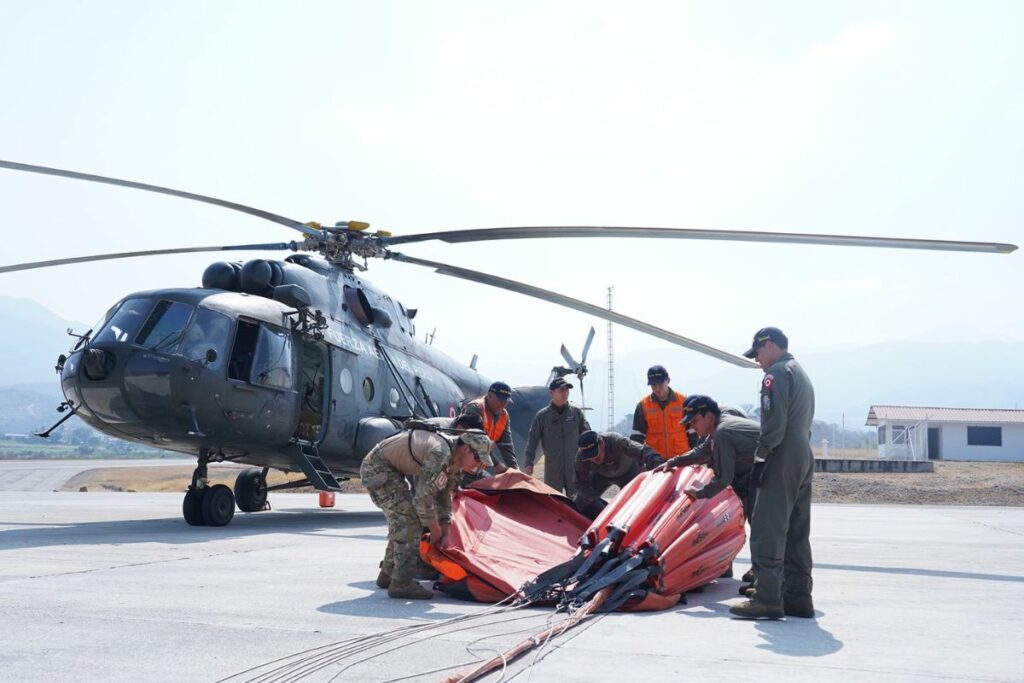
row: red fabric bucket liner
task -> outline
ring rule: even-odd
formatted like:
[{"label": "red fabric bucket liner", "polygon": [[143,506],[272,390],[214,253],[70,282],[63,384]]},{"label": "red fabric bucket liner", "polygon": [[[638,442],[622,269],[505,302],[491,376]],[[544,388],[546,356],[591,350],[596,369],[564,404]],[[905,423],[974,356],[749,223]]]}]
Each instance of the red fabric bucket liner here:
[{"label": "red fabric bucket liner", "polygon": [[729,487],[709,500],[692,500],[682,492],[692,483],[708,483],[714,473],[703,465],[662,472],[643,473],[626,486],[593,523],[575,511],[564,496],[530,476],[514,470],[474,483],[470,489],[457,492],[453,500],[450,545],[442,551],[424,542],[420,545],[422,557],[444,575],[439,587],[456,597],[494,603],[516,593],[519,588],[547,570],[570,560],[578,551],[579,540],[586,537],[592,544],[606,538],[613,528],[620,539],[617,552],[632,555],[648,547],[656,549],[650,561],[661,570],[648,581],[646,598],[624,604],[622,610],[655,610],[673,607],[684,592],[707,584],[728,569],[745,542],[744,517],[740,501]]},{"label": "red fabric bucket liner", "polygon": [[[456,596],[487,602],[496,602],[513,594],[524,584],[546,570],[569,560],[575,552],[579,540],[591,521],[578,513],[560,493],[520,471],[510,470],[499,475],[474,482],[471,488],[457,491],[453,499],[449,545],[442,551],[425,543],[421,543],[421,555],[444,576],[440,588]],[[461,580],[446,561],[465,570],[466,577]]]}]

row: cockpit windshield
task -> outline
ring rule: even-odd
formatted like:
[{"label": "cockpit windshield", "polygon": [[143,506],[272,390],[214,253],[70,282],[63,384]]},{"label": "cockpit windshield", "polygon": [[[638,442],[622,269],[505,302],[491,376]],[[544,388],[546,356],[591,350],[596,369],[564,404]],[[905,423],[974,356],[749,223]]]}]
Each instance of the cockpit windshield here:
[{"label": "cockpit windshield", "polygon": [[135,339],[135,344],[155,350],[172,351],[177,348],[195,308],[188,304],[160,299],[156,304],[151,314],[142,327]]},{"label": "cockpit windshield", "polygon": [[[232,331],[232,320],[226,316],[208,309],[200,308],[194,318],[186,333],[180,349],[180,354],[193,361],[203,361],[212,369],[219,369],[223,364],[225,356],[225,349]],[[216,357],[210,360],[206,353],[211,350],[216,351]]]},{"label": "cockpit windshield", "polygon": [[92,343],[105,342],[126,342],[140,329],[153,305],[153,300],[142,298],[131,298],[125,300],[116,311],[97,332],[92,338]]}]

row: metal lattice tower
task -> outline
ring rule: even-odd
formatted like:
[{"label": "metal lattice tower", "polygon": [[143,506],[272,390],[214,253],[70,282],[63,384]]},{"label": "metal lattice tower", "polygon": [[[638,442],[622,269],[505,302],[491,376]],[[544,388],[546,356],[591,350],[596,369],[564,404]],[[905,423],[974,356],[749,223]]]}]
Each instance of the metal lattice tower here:
[{"label": "metal lattice tower", "polygon": [[[613,326],[610,320],[607,324],[607,366],[608,370],[607,381],[607,404],[608,414],[607,431],[615,429],[614,385],[614,358],[613,335]],[[612,311],[612,294],[613,286],[607,287],[607,310]]]}]

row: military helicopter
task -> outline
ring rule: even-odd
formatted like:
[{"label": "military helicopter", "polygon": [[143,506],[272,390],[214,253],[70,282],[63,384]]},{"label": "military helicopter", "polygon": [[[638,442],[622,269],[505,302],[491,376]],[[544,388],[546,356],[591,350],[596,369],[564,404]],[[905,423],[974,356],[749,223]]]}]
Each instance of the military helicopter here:
[{"label": "military helicopter", "polygon": [[[464,402],[484,394],[491,380],[416,338],[415,312],[361,276],[373,258],[389,259],[562,305],[742,367],[757,367],[749,360],[613,311],[520,282],[399,253],[393,247],[432,240],[451,243],[540,238],[624,237],[723,240],[1010,253],[1017,247],[1009,244],[876,237],[668,228],[591,226],[511,227],[425,233],[399,236],[383,231],[370,232],[367,222],[348,221],[329,226],[303,222],[220,199],[132,181],[0,160],[1,168],[127,187],[207,203],[268,220],[301,233],[301,242],[178,248],[74,257],[0,267],[0,273],[95,261],[164,254],[276,250],[296,252],[281,261],[253,259],[244,263],[219,261],[206,268],[199,288],[164,289],[131,293],[111,307],[56,363],[65,400],[58,409],[67,413],[46,435],[73,414],[110,436],[197,456],[197,464],[183,502],[183,516],[190,525],[224,526],[231,521],[236,504],[244,513],[265,510],[268,491],[306,486],[326,491],[340,490],[340,480],[357,475],[362,457],[379,441],[397,431],[406,417],[455,416]],[[546,386],[515,388],[510,413],[515,439],[522,445],[533,415],[550,399]],[[223,461],[255,465],[239,474],[234,487],[207,484],[208,463]],[[563,345],[562,355],[570,367],[556,366],[552,374],[584,376],[592,329],[578,363]],[[271,468],[304,475],[287,483],[268,487],[267,474]]]}]

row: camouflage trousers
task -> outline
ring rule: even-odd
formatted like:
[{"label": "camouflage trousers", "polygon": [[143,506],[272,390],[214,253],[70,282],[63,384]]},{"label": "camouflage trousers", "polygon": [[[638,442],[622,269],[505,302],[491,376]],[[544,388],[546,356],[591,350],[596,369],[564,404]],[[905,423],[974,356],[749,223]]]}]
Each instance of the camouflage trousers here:
[{"label": "camouflage trousers", "polygon": [[382,457],[378,457],[376,450],[372,450],[363,461],[360,471],[361,479],[371,498],[372,502],[384,512],[388,527],[387,546],[381,570],[390,575],[393,583],[404,583],[412,580],[416,570],[419,553],[419,543],[422,527],[413,505],[412,493],[405,477]]}]

